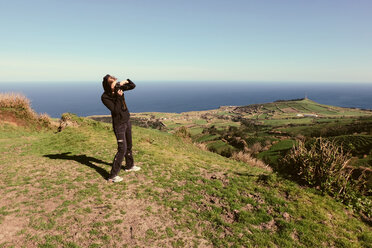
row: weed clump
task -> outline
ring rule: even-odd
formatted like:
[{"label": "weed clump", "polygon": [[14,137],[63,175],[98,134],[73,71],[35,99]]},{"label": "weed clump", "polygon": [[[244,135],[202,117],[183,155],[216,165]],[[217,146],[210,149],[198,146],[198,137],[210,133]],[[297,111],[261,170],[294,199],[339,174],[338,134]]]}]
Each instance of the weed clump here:
[{"label": "weed clump", "polygon": [[0,108],[11,108],[25,111],[26,112],[33,112],[30,106],[30,101],[24,95],[16,93],[0,93]]},{"label": "weed clump", "polygon": [[186,141],[190,142],[191,140],[191,135],[189,131],[186,127],[182,126],[176,130],[174,134],[175,136],[179,137],[185,141]]},{"label": "weed clump", "polygon": [[308,184],[312,186],[318,187],[323,191],[338,193],[345,191],[352,172],[351,170],[346,169],[349,161],[350,161],[350,153],[343,153],[343,148],[330,141],[319,138],[318,137],[315,142],[307,147],[304,142],[300,141],[298,143],[281,161],[281,165],[293,174],[297,175]]},{"label": "weed clump", "polygon": [[79,117],[78,117],[74,114],[68,113],[64,113],[61,115],[60,124],[58,128],[59,133],[60,132],[66,128],[66,127],[70,126],[74,127],[78,127],[79,126],[78,122]]},{"label": "weed clump", "polygon": [[197,142],[193,144],[196,146],[201,150],[205,151],[209,151],[208,147],[207,146],[205,143],[197,143]]},{"label": "weed clump", "polygon": [[372,217],[372,201],[366,196],[371,193],[365,189],[367,181],[365,174],[361,174],[356,179],[353,175],[354,167],[348,165],[352,155],[348,152],[344,152],[343,148],[334,142],[321,138],[317,138],[313,143],[306,145],[303,141],[299,141],[297,146],[294,146],[288,154],[278,161],[282,168],[280,169],[295,177],[300,181],[318,189],[336,198],[367,215],[369,218]]}]

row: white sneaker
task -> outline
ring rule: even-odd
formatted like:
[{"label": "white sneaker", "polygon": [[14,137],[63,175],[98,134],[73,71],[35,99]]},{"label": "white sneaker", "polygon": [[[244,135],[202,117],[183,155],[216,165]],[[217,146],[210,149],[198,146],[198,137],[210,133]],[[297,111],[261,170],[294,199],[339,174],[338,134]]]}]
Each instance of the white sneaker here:
[{"label": "white sneaker", "polygon": [[133,166],[133,167],[129,169],[126,169],[124,170],[128,172],[133,171],[138,171],[142,168],[135,166]]},{"label": "white sneaker", "polygon": [[116,182],[120,182],[124,179],[123,178],[119,176],[115,176],[114,178],[110,179],[108,179],[109,182],[118,183]]}]

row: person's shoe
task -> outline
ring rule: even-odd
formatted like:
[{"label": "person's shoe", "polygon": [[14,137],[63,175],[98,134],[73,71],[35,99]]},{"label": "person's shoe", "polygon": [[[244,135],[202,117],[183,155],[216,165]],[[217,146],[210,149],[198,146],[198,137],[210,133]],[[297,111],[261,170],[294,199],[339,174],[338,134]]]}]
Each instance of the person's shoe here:
[{"label": "person's shoe", "polygon": [[115,176],[115,177],[107,180],[110,182],[117,183],[122,181],[123,179],[123,178],[119,176]]},{"label": "person's shoe", "polygon": [[132,166],[134,167],[127,169],[123,169],[128,172],[133,171],[138,171],[142,168],[136,166]]}]

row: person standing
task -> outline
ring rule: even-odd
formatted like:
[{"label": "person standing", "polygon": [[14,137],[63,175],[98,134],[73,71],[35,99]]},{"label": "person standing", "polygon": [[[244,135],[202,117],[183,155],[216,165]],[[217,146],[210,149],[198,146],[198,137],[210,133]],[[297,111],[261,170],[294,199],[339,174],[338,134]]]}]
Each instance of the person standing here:
[{"label": "person standing", "polygon": [[124,158],[125,156],[126,165],[124,168],[125,171],[136,171],[140,170],[140,167],[135,166],[132,151],[132,136],[131,129],[130,114],[125,101],[124,91],[135,89],[136,85],[129,79],[124,81],[118,82],[116,77],[107,74],[103,79],[102,84],[104,91],[101,97],[103,103],[111,112],[113,128],[117,141],[118,148],[115,156],[110,174],[108,178],[108,182],[119,182],[124,179],[118,175]]}]

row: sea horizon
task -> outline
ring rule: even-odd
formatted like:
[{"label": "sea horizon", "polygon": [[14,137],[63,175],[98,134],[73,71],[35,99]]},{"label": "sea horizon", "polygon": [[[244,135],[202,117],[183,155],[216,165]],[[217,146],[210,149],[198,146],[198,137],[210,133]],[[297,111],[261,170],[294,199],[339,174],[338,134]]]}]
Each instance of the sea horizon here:
[{"label": "sea horizon", "polygon": [[[216,109],[222,106],[243,106],[251,104],[258,104],[284,100],[298,99],[306,97],[321,104],[332,105],[342,107],[366,109],[372,110],[372,83],[336,83],[330,82],[326,83],[316,82],[301,83],[291,82],[262,82],[222,81],[135,81],[137,87],[133,90],[124,92],[129,110],[133,113],[150,112],[165,112],[176,113]],[[86,81],[74,82],[0,82],[0,93],[12,92],[23,94],[31,101],[32,108],[39,113],[46,113],[52,117],[57,118],[66,112],[74,113],[80,116],[103,115],[110,115],[109,111],[101,102],[100,97],[103,92],[101,82]]]}]

